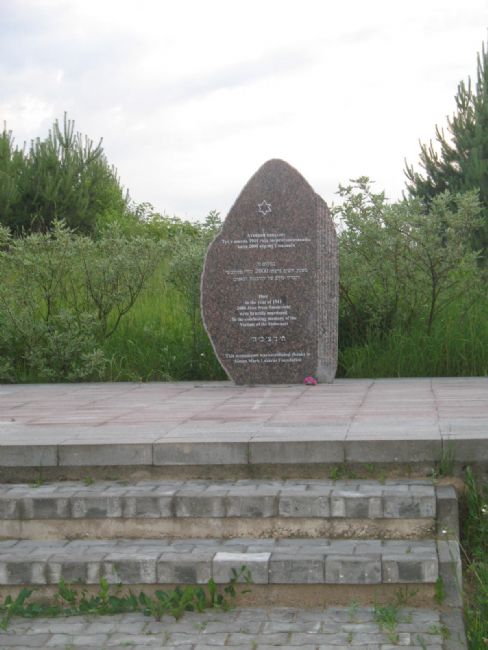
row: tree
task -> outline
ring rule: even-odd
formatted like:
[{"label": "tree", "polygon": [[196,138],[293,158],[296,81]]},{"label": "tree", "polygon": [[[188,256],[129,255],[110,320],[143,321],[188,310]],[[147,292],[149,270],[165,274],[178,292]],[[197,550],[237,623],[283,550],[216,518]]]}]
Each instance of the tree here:
[{"label": "tree", "polygon": [[16,235],[25,232],[47,232],[55,221],[62,220],[71,228],[81,233],[89,234],[93,232],[98,219],[116,220],[117,215],[124,216],[128,211],[128,196],[124,193],[114,168],[109,165],[103,150],[101,139],[96,146],[88,137],[75,132],[74,121],[68,119],[65,113],[62,125],[56,120],[46,140],[37,139],[32,141],[28,150],[16,148],[12,134],[5,126],[0,138],[0,224],[9,227]]},{"label": "tree", "polygon": [[13,212],[19,200],[18,181],[24,162],[23,152],[14,147],[14,141],[12,133],[6,130],[6,125],[0,137],[0,224],[5,226],[13,220]]},{"label": "tree", "polygon": [[447,120],[447,137],[443,129],[436,126],[436,134],[437,148],[431,141],[429,145],[421,144],[420,165],[424,172],[420,173],[414,170],[413,166],[406,165],[407,189],[411,196],[420,199],[426,210],[430,207],[434,198],[446,191],[457,193],[473,190],[478,192],[483,211],[483,219],[474,236],[473,248],[481,251],[486,261],[488,250],[488,52],[483,44],[481,53],[477,58],[477,80],[474,88],[469,77],[467,83],[460,82],[455,98],[456,111],[452,117]]},{"label": "tree", "polygon": [[342,345],[363,343],[371,336],[383,336],[396,328],[409,329],[415,322],[429,335],[435,319],[449,304],[461,297],[477,296],[479,272],[477,265],[477,254],[469,248],[472,234],[479,224],[480,206],[476,191],[460,194],[442,193],[433,199],[428,214],[424,214],[419,199],[409,199],[388,205],[383,193],[374,193],[368,178],[364,177],[352,181],[352,185],[338,188],[344,202],[333,210],[343,227],[339,237],[341,276],[340,281],[341,305],[340,312]]}]

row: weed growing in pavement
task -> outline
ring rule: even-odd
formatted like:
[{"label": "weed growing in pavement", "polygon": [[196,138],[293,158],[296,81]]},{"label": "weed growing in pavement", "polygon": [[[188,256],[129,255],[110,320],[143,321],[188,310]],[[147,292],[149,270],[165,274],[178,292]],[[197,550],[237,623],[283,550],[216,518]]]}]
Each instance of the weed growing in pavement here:
[{"label": "weed growing in pavement", "polygon": [[411,613],[402,613],[401,607],[409,602],[417,594],[417,590],[406,587],[399,589],[396,593],[396,602],[393,604],[380,605],[376,603],[373,610],[373,618],[379,625],[382,631],[385,631],[391,644],[395,645],[399,643],[399,636],[397,632],[397,627],[398,623],[410,623],[412,619]]},{"label": "weed growing in pavement", "polygon": [[195,629],[202,632],[203,631],[206,629],[208,622],[209,621],[203,621],[196,624],[195,625]]},{"label": "weed growing in pavement", "polygon": [[451,634],[448,628],[443,624],[433,624],[428,630],[429,634],[441,636],[445,640],[449,639],[451,636]]},{"label": "weed growing in pavement", "polygon": [[349,621],[350,623],[354,623],[356,619],[358,608],[359,610],[359,603],[355,601],[352,601],[349,606],[348,611],[348,615]]},{"label": "weed growing in pavement", "polygon": [[434,588],[435,590],[435,594],[434,596],[436,601],[439,605],[443,603],[445,599],[446,596],[444,584],[442,576],[438,576],[436,580]]},{"label": "weed growing in pavement", "polygon": [[[231,608],[237,594],[237,583],[242,580],[246,584],[252,583],[252,575],[244,564],[239,570],[232,569],[232,577],[226,586],[217,586],[213,579],[209,580],[205,588],[192,586],[178,587],[169,591],[157,590],[153,598],[141,591],[138,596],[129,590],[127,595],[122,594],[122,585],[117,585],[113,591],[106,579],[101,578],[98,593],[90,596],[83,587],[67,584],[61,579],[58,589],[51,602],[41,602],[29,601],[34,590],[23,588],[15,599],[8,595],[0,606],[0,629],[6,630],[10,619],[14,616],[29,618],[66,616],[95,614],[104,615],[134,612],[141,612],[146,615],[152,615],[157,621],[167,614],[178,620],[187,611],[201,612],[207,609],[227,610]],[[244,589],[243,593],[249,590]]]},{"label": "weed growing in pavement", "polygon": [[399,640],[399,636],[396,630],[399,620],[400,608],[396,605],[375,605],[373,612],[373,618],[379,625],[381,630],[386,632],[389,640],[392,644],[397,644]]},{"label": "weed growing in pavement", "polygon": [[448,441],[446,445],[442,447],[441,457],[432,470],[431,477],[434,482],[440,478],[453,475],[454,471],[454,463],[455,449],[452,442]]},{"label": "weed growing in pavement", "polygon": [[45,481],[43,473],[43,468],[41,464],[38,469],[38,472],[37,477],[34,482],[30,485],[30,487],[35,488],[42,487],[45,483]]},{"label": "weed growing in pavement", "polygon": [[343,464],[337,466],[333,466],[329,471],[329,478],[334,481],[345,479],[353,479],[357,478],[357,475],[353,468],[349,466],[345,463],[341,463]]},{"label": "weed growing in pavement", "polygon": [[422,649],[423,650],[427,650],[427,644],[425,640],[422,636],[418,635],[417,634],[416,640],[418,644]]},{"label": "weed growing in pavement", "polygon": [[394,630],[399,622],[400,608],[398,605],[394,604],[381,605],[375,604],[373,612],[373,619],[379,624],[381,628],[385,628],[390,630]]},{"label": "weed growing in pavement", "polygon": [[439,462],[438,472],[440,477],[453,476],[454,470],[455,448],[453,443],[449,440],[442,449],[441,458]]},{"label": "weed growing in pavement", "polygon": [[410,587],[409,585],[405,585],[399,588],[395,594],[396,600],[398,606],[405,606],[418,594],[418,589]]},{"label": "weed growing in pavement", "polygon": [[329,474],[329,478],[334,481],[340,480],[340,479],[344,478],[344,467],[342,466],[335,466],[330,469]]}]

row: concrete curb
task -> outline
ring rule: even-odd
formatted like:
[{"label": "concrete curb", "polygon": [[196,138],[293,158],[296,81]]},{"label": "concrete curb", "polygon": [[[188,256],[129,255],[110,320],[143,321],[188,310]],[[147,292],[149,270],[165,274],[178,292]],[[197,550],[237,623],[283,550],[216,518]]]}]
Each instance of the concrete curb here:
[{"label": "concrete curb", "polygon": [[[348,463],[358,464],[373,463],[390,465],[409,464],[434,465],[442,461],[444,445],[442,439],[424,438],[405,439],[385,436],[357,439],[330,440],[325,433],[322,439],[307,440],[303,431],[297,430],[295,434],[280,440],[260,439],[251,436],[246,440],[234,440],[231,432],[226,440],[222,434],[219,440],[212,440],[210,436],[202,442],[203,434],[196,434],[190,438],[168,439],[156,442],[112,443],[108,442],[75,444],[70,443],[52,444],[36,444],[35,430],[30,437],[32,441],[21,444],[0,443],[0,470],[10,468],[27,468],[126,467],[221,466],[251,466],[296,464],[329,465]],[[455,464],[473,463],[477,464],[488,461],[488,434],[480,438],[459,438],[451,449],[455,449]]]},{"label": "concrete curb", "polygon": [[447,629],[449,633],[449,638],[445,639],[443,650],[467,650],[467,641],[463,617],[463,593],[462,570],[459,541],[459,511],[457,493],[453,486],[436,486],[437,508],[437,547],[439,562],[439,576],[442,580],[442,589],[445,595],[442,605],[448,609],[441,613],[441,622]]}]

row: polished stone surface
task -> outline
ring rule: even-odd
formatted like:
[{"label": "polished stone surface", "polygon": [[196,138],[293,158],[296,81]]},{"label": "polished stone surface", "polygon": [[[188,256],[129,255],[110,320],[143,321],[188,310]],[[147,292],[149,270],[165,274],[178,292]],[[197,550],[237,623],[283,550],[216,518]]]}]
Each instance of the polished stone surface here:
[{"label": "polished stone surface", "polygon": [[229,213],[220,232],[208,248],[202,279],[202,313],[205,325],[217,355],[228,376],[239,384],[265,384],[302,383],[305,378],[311,376],[324,382],[333,381],[337,367],[339,276],[338,246],[335,228],[326,204],[298,172],[282,160],[270,160],[257,171],[244,188]]}]

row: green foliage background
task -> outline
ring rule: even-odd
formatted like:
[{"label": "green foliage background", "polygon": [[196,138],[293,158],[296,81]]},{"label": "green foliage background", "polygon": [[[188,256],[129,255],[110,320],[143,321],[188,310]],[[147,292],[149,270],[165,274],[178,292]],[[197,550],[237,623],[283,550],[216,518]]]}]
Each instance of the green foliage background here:
[{"label": "green foliage background", "polygon": [[[18,148],[6,126],[0,137],[0,381],[159,380],[224,379],[199,315],[200,277],[206,249],[221,225],[218,213],[211,212],[204,223],[191,223],[156,213],[150,204],[134,205],[105,156],[102,146],[77,132],[66,114],[62,123],[56,121],[45,139],[38,138],[27,147]],[[448,135],[436,128],[437,149],[433,144],[420,146],[421,173],[407,166],[407,197],[390,204],[365,176],[338,188],[339,202],[333,209],[340,242],[340,306],[339,377],[488,375],[487,221],[488,155],[488,56],[484,47],[478,58],[477,81],[459,84],[455,114],[448,122]]]},{"label": "green foliage background", "polygon": [[[200,314],[200,278],[205,251],[221,225],[217,213],[211,213],[204,224],[191,224],[152,213],[144,219],[99,222],[91,237],[75,233],[62,222],[53,222],[51,231],[15,237],[5,228],[0,230],[0,378],[1,382],[106,380],[196,380],[225,378],[203,327]],[[333,210],[339,229],[341,268],[340,293],[340,355],[339,376],[355,377],[487,375],[488,371],[488,305],[485,272],[470,244],[473,231],[477,228],[481,207],[474,191],[453,196],[446,192],[435,199],[426,218],[416,199],[388,205],[383,194],[373,193],[371,183],[364,177],[339,190],[343,202]]]}]

